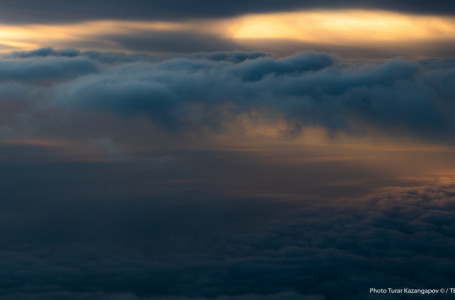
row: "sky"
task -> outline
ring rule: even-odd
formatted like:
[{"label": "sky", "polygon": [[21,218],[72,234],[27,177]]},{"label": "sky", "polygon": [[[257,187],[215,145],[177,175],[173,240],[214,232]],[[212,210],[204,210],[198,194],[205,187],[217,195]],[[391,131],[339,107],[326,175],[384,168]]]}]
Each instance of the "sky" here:
[{"label": "sky", "polygon": [[442,299],[439,295],[371,294],[370,288],[448,289],[455,285],[455,232],[455,5],[448,1],[312,1],[300,0],[187,1],[101,0],[60,1],[0,0],[0,300],[151,300],[273,300]]}]

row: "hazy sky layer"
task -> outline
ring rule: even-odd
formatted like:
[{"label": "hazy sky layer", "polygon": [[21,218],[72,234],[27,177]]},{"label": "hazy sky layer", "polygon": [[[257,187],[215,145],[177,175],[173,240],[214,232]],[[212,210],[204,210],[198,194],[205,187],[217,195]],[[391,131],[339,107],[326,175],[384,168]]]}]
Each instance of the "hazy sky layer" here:
[{"label": "hazy sky layer", "polygon": [[455,121],[455,57],[455,6],[447,1],[217,1],[54,1],[0,0],[0,283],[0,300],[108,300],[306,300],[403,299],[369,294],[369,288],[449,288],[454,286],[455,248]]}]

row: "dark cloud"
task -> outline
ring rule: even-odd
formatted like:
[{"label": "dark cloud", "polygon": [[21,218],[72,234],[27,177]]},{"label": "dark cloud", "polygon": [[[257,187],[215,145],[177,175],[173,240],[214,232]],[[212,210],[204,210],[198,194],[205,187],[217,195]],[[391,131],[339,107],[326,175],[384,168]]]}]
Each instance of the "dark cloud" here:
[{"label": "dark cloud", "polygon": [[[128,54],[120,52],[105,52],[90,50],[92,51],[81,51],[71,48],[59,50],[56,50],[52,48],[42,48],[31,51],[15,51],[5,57],[10,58],[28,58],[51,57],[73,57],[77,56],[86,57],[96,62],[106,64],[118,64],[132,62],[143,61],[156,62],[161,61],[167,57],[168,59],[182,56],[183,54],[155,55],[144,53],[138,53]],[[226,51],[213,51],[209,52],[198,51],[183,55],[191,59],[210,60],[220,62],[224,61],[232,63],[239,63],[247,60],[251,60],[271,56],[265,53],[257,51],[256,52]]]},{"label": "dark cloud", "polygon": [[[85,123],[90,123],[89,116],[93,114],[93,123],[102,115],[125,120],[146,118],[161,128],[174,133],[199,132],[208,129],[221,131],[241,113],[278,120],[284,118],[291,129],[297,129],[307,126],[322,126],[334,133],[342,131],[357,135],[367,134],[371,130],[377,130],[389,135],[405,135],[430,140],[439,140],[451,144],[454,127],[451,116],[453,109],[453,67],[450,60],[438,60],[418,62],[396,59],[375,63],[353,63],[338,61],[327,54],[310,52],[279,59],[260,53],[223,52],[199,53],[170,57],[143,55],[128,55],[120,53],[82,52],[72,49],[63,50],[42,49],[30,52],[16,52],[13,57],[1,60],[0,80],[6,82],[0,87],[3,94],[0,103],[19,103],[17,99],[31,105],[15,106],[7,119],[15,112],[27,115],[30,122],[35,122],[35,131],[41,130],[37,124],[50,117],[42,117],[50,111],[58,110],[66,119],[69,126],[80,126],[68,123],[85,115]],[[10,129],[17,125],[11,123],[4,126]],[[54,124],[48,127],[62,127]]]},{"label": "dark cloud", "polygon": [[20,52],[21,51],[15,52],[14,52],[12,56],[15,57],[25,58],[34,57],[40,57],[57,56],[61,56],[70,57],[79,56],[80,52],[79,50],[75,49],[71,49],[55,50],[51,48],[43,48],[35,50]]},{"label": "dark cloud", "polygon": [[[173,297],[165,296],[167,297],[142,297],[127,293],[121,294],[120,295],[105,293],[86,293],[81,295],[77,295],[66,292],[57,292],[55,293],[48,293],[40,294],[40,299],[56,299],[79,300],[152,300],[209,300],[207,299],[216,300],[284,300],[282,299],[291,300],[323,300],[323,297],[313,296],[306,296],[293,293],[282,293],[274,295],[252,295],[230,296],[212,297],[208,298],[194,297],[181,297],[177,296]],[[0,299],[14,299],[27,300],[36,299],[34,295],[21,294],[17,294],[13,296]]]},{"label": "dark cloud", "polygon": [[190,55],[191,58],[202,59],[207,59],[220,62],[223,61],[234,63],[238,63],[243,62],[247,60],[253,60],[259,58],[267,57],[268,55],[262,52],[225,52],[219,51],[221,52],[204,52],[194,53]]},{"label": "dark cloud", "polygon": [[274,54],[281,57],[289,56],[302,51],[313,51],[329,53],[344,59],[357,60],[372,60],[374,61],[390,59],[396,57],[406,57],[412,59],[419,59],[423,57],[430,58],[444,58],[448,59],[452,58],[455,51],[455,43],[451,40],[442,41],[437,39],[434,40],[430,39],[426,41],[408,41],[404,44],[400,43],[389,44],[385,43],[381,44],[362,45],[346,44],[320,44],[294,40],[284,39],[250,38],[252,39],[242,39],[240,44],[247,49],[260,49],[265,52]]},{"label": "dark cloud", "polygon": [[315,71],[321,70],[334,64],[333,58],[328,55],[312,53],[300,56],[294,56],[287,59],[279,60],[272,58],[265,58],[259,61],[246,62],[237,68],[235,68],[234,74],[241,77],[245,81],[258,81],[262,79],[266,76],[276,76],[290,74],[301,74],[302,72]]},{"label": "dark cloud", "polygon": [[36,50],[28,51],[22,51],[24,52],[19,51],[12,53],[12,57],[24,58],[37,57],[60,56],[67,57],[73,57],[78,56],[80,55],[80,51],[76,49],[70,49],[54,50],[53,48],[47,47],[49,48],[41,48]]},{"label": "dark cloud", "polygon": [[[438,185],[384,191],[339,202],[338,198],[349,194],[337,192],[330,196],[304,197],[295,201],[269,198],[232,196],[210,190],[209,185],[198,186],[194,182],[185,188],[177,180],[185,172],[179,160],[151,168],[141,163],[78,163],[58,162],[24,163],[11,161],[0,163],[2,200],[1,204],[0,239],[2,243],[0,277],[0,299],[200,299],[234,300],[279,299],[381,299],[385,296],[368,295],[369,287],[393,287],[438,288],[452,285],[453,279],[455,231],[453,198],[454,186]],[[187,162],[199,167],[207,167],[222,174],[228,168],[234,169],[237,176],[255,169],[252,158],[241,160],[231,153],[218,158],[215,153],[203,153],[199,159],[192,153],[187,153]],[[318,165],[300,167],[312,173],[330,174]],[[190,168],[186,178],[199,179],[203,172]],[[298,175],[295,184],[311,187],[313,183]],[[218,177],[213,173],[206,176],[221,182],[234,176]],[[250,180],[264,173],[264,169],[256,169]],[[271,175],[280,179],[284,172],[275,170]],[[159,189],[168,181],[168,190]],[[18,157],[27,156],[14,149]]]},{"label": "dark cloud", "polygon": [[[59,111],[67,124],[45,125],[49,127],[82,126],[78,124],[70,124],[71,120],[84,119],[87,124],[103,116],[125,121],[145,118],[165,130],[176,133],[201,132],[207,129],[218,131],[223,130],[239,115],[245,114],[259,118],[285,119],[291,131],[308,126],[323,126],[334,134],[341,131],[356,135],[364,135],[371,131],[378,131],[390,135],[405,135],[426,140],[436,140],[452,143],[454,125],[451,116],[453,109],[453,67],[450,60],[437,60],[420,62],[397,59],[375,63],[351,63],[337,60],[327,54],[310,52],[279,59],[260,53],[223,52],[199,53],[170,57],[143,55],[127,55],[120,53],[82,52],[72,49],[63,50],[41,49],[30,52],[16,52],[13,57],[1,60],[0,80],[5,83],[0,87],[3,95],[0,101],[16,107],[8,114],[10,119],[14,112],[27,116],[21,123],[34,122],[34,131],[40,131],[42,122],[52,116],[42,117],[52,111]],[[9,123],[4,128],[18,130],[17,124]],[[17,106],[19,100],[30,105]],[[111,135],[109,128],[104,135]]]},{"label": "dark cloud", "polygon": [[213,55],[200,54],[154,62],[129,63],[107,66],[104,72],[83,76],[52,88],[52,104],[60,107],[81,108],[128,117],[145,116],[164,128],[173,131],[196,130],[206,127],[218,130],[235,115],[266,110],[268,114],[277,117],[283,116],[292,127],[313,126],[323,126],[334,132],[341,130],[359,135],[372,127],[391,135],[404,133],[423,138],[437,138],[446,139],[453,134],[453,126],[450,115],[453,106],[450,98],[451,92],[452,70],[441,61],[437,70],[427,70],[424,64],[396,59],[381,63],[349,64],[337,62],[330,56],[320,53],[306,53],[282,59],[263,57],[233,63],[228,60],[213,60]]},{"label": "dark cloud", "polygon": [[217,3],[207,0],[202,0],[190,3],[183,0],[168,2],[164,1],[126,0],[116,1],[114,6],[111,1],[99,0],[94,3],[86,0],[76,1],[61,1],[57,2],[49,0],[40,1],[22,0],[13,1],[3,0],[0,4],[1,9],[0,17],[4,22],[23,23],[44,23],[67,22],[98,19],[129,19],[158,20],[225,17],[251,13],[286,11],[294,11],[300,9],[355,8],[370,8],[400,11],[404,12],[430,14],[454,14],[455,6],[450,2],[439,0],[430,4],[426,1],[410,1],[406,0],[398,1],[383,0],[379,1],[362,1],[356,0],[336,1],[332,0],[318,1],[305,1],[287,0],[278,2],[274,1],[260,1],[254,0]]},{"label": "dark cloud", "polygon": [[[0,61],[0,81],[22,81],[30,83],[42,82],[57,82],[57,81],[73,79],[79,76],[86,75],[97,71],[97,65],[92,61],[82,57],[74,57],[79,55],[77,52],[73,53],[69,52],[61,51],[63,58],[46,58],[39,60],[28,59],[16,60],[4,60]],[[29,55],[33,56],[46,56],[47,49],[42,49],[35,54],[33,53]]]},{"label": "dark cloud", "polygon": [[453,151],[439,153],[432,149],[416,154],[414,150],[381,150],[376,143],[370,145],[379,161],[370,161],[365,148],[344,150],[350,157],[336,156],[330,145],[305,145],[291,150],[271,147],[278,139],[289,141],[286,129],[276,138],[264,137],[265,149],[252,137],[245,148],[226,142],[220,146],[209,140],[221,132],[227,132],[241,141],[246,127],[237,117],[241,115],[273,126],[283,119],[292,130],[308,126],[323,126],[331,131],[375,137],[377,131],[404,139],[411,136],[447,144],[453,144],[453,102],[455,73],[453,60],[408,61],[397,59],[384,62],[347,62],[323,53],[304,53],[281,59],[261,53],[224,52],[204,53],[166,57],[66,50],[41,49],[36,51],[18,53],[1,59],[0,108],[0,299],[164,299],[266,300],[385,299],[368,293],[370,287],[394,287],[439,288],[452,286],[454,279],[455,222],[454,189],[452,184],[405,182],[404,176],[433,176],[425,165],[433,162],[428,156],[441,156],[438,166],[453,168]]}]

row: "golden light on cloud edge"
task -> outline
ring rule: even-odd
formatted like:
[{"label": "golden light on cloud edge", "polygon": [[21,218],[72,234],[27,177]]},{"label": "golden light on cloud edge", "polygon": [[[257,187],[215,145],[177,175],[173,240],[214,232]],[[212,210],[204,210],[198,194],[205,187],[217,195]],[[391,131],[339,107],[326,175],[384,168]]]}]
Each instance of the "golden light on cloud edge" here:
[{"label": "golden light on cloud edge", "polygon": [[351,10],[335,10],[331,11],[305,11],[281,13],[255,14],[226,19],[204,20],[190,20],[182,22],[148,22],[105,20],[70,24],[48,25],[6,25],[0,26],[0,36],[1,44],[12,47],[18,50],[28,50],[44,47],[55,47],[59,48],[72,47],[80,42],[94,42],[101,49],[91,49],[96,50],[112,49],[114,45],[118,51],[127,51],[120,46],[108,39],[109,35],[128,35],[134,37],[135,33],[142,31],[164,32],[169,31],[192,32],[217,36],[231,40],[241,44],[250,40],[292,40],[305,43],[325,45],[338,45],[357,46],[405,44],[409,42],[427,43],[433,41],[453,41],[455,37],[455,19],[451,17],[412,15],[383,11]]},{"label": "golden light on cloud edge", "polygon": [[[143,30],[169,31],[170,30],[182,30],[186,25],[181,23],[159,22],[146,22],[126,21],[104,20],[102,21],[96,21],[70,24],[48,25],[32,25],[18,26],[6,25],[0,26],[0,38],[1,44],[17,48],[17,50],[30,50],[42,47],[71,47],[73,43],[80,41],[94,41],[106,35],[126,35]],[[93,49],[96,50],[105,50],[103,49]]]},{"label": "golden light on cloud edge", "polygon": [[376,42],[397,42],[431,40],[446,40],[455,38],[455,19],[450,17],[409,15],[383,11],[345,10],[338,11],[305,11],[299,12],[250,15],[238,18],[237,24],[231,28],[232,37],[238,39],[288,39],[321,44],[340,44],[351,43],[358,44]]}]

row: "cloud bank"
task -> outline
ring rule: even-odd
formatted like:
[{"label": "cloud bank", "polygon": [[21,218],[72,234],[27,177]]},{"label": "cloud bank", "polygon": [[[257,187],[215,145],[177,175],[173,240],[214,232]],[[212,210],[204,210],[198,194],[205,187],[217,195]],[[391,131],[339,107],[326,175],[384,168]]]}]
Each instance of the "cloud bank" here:
[{"label": "cloud bank", "polygon": [[[446,288],[453,285],[455,237],[453,171],[438,181],[427,180],[433,176],[427,167],[435,162],[445,170],[453,168],[453,130],[455,62],[451,59],[418,61],[397,59],[381,62],[342,61],[325,53],[309,52],[279,59],[262,52],[201,52],[188,55],[160,56],[47,48],[5,55],[0,61],[0,239],[0,299],[60,299],[259,300],[385,299],[368,293],[370,287]],[[315,126],[332,134],[373,140],[381,135],[398,137],[403,148],[391,149],[372,143],[363,148],[305,144],[290,150],[285,147]],[[404,148],[406,138],[424,140],[429,149],[421,152]],[[445,146],[438,153],[432,142]]]},{"label": "cloud bank", "polygon": [[[163,299],[213,299],[222,300],[291,299],[301,300],[344,299],[383,299],[384,295],[368,295],[369,287],[432,288],[451,285],[454,279],[453,271],[454,222],[453,185],[437,185],[387,191],[342,202],[332,201],[323,205],[320,198],[289,202],[272,199],[229,197],[217,194],[194,193],[159,195],[134,195],[135,187],[127,184],[121,173],[131,175],[132,168],[119,165],[60,165],[55,164],[23,166],[10,173],[1,177],[8,182],[23,174],[22,183],[11,186],[7,198],[2,203],[1,240],[3,244],[0,277],[0,299]],[[133,180],[152,179],[136,168],[143,175]],[[123,186],[111,185],[119,179]]]},{"label": "cloud bank", "polygon": [[[273,122],[285,121],[290,132],[309,127],[323,127],[332,133],[342,132],[352,135],[366,135],[376,132],[391,136],[402,135],[429,141],[437,141],[451,144],[454,130],[452,117],[455,73],[451,60],[410,61],[398,59],[375,63],[357,63],[341,61],[325,53],[308,52],[280,59],[261,53],[222,52],[202,53],[165,58],[145,55],[127,55],[119,53],[82,52],[75,50],[42,49],[30,52],[18,52],[0,61],[0,103],[11,108],[3,111],[6,117],[1,128],[5,138],[8,131],[28,135],[27,128],[33,127],[36,134],[46,136],[46,128],[39,123],[46,123],[48,127],[78,127],[82,117],[88,122],[104,117],[114,118],[116,125],[129,120],[147,120],[165,132],[177,134],[196,132],[225,130],[241,115]],[[54,120],[43,120],[49,112],[63,118],[54,118],[56,124],[50,125]],[[90,130],[78,134],[91,136]],[[110,135],[108,125],[105,134]]]}]

